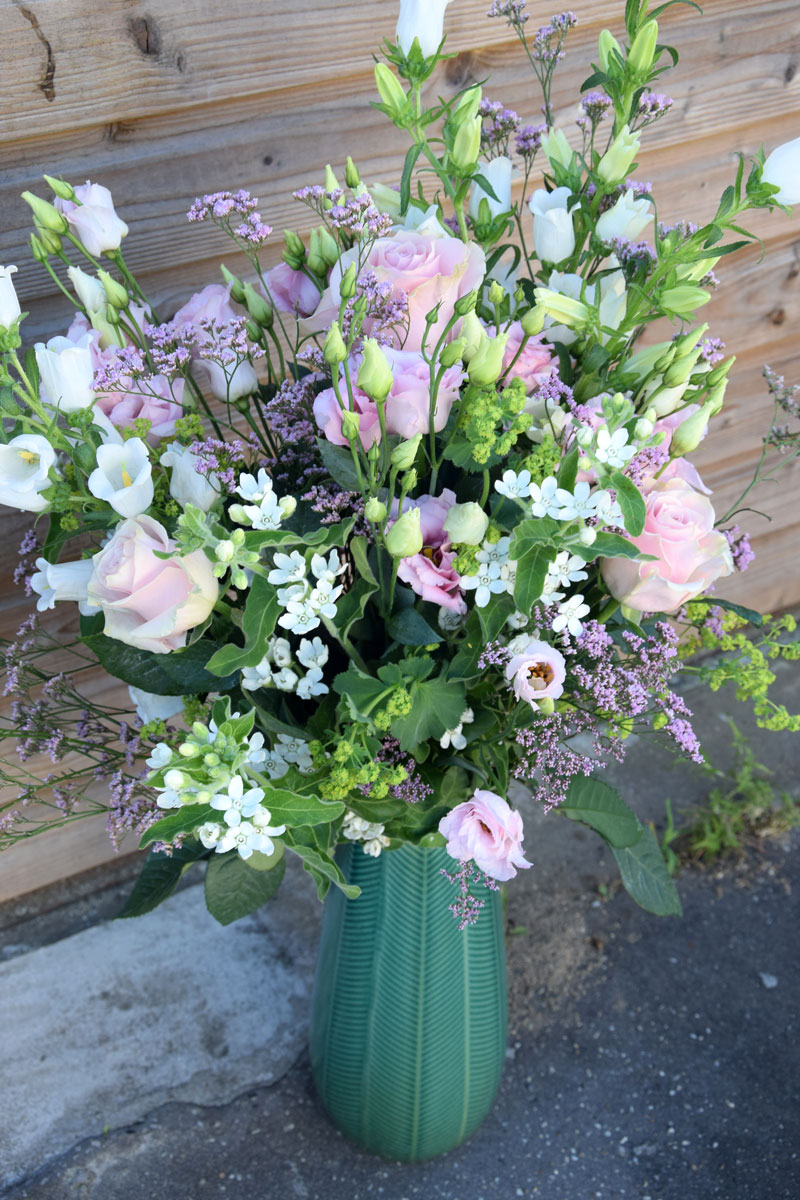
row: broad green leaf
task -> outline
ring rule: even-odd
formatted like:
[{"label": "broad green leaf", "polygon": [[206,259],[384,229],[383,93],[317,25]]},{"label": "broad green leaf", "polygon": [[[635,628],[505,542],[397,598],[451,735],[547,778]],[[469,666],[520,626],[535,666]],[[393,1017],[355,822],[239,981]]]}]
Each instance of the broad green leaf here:
[{"label": "broad green leaf", "polygon": [[481,650],[485,648],[485,644],[496,639],[508,618],[514,611],[515,605],[508,593],[491,594],[489,602],[484,606],[475,608],[480,626],[483,643]]},{"label": "broad green leaf", "polygon": [[574,489],[577,476],[579,453],[579,448],[576,444],[565,456],[562,460],[558,471],[557,480],[559,487],[571,493]]},{"label": "broad green leaf", "polygon": [[540,546],[535,549],[526,552],[518,559],[514,591],[514,598],[517,608],[522,612],[527,614],[542,596],[549,565],[556,553],[550,546]]},{"label": "broad green leaf", "polygon": [[353,899],[361,894],[361,889],[356,885],[348,884],[340,869],[333,859],[310,846],[302,844],[290,845],[287,841],[287,846],[303,860],[304,866],[315,879],[322,899],[327,888],[320,885],[320,880],[335,884],[349,899]]},{"label": "broad green leaf", "polygon": [[390,686],[380,680],[364,674],[351,662],[348,667],[347,671],[335,676],[332,689],[340,695],[347,696],[356,711],[366,717],[376,705],[379,699],[389,692]]},{"label": "broad green leaf", "polygon": [[597,558],[613,558],[618,557],[650,561],[654,556],[643,555],[633,544],[630,540],[618,534],[608,533],[599,533],[595,541],[589,547],[578,544],[570,544],[569,551],[587,561],[592,561]]},{"label": "broad green leaf", "polygon": [[209,859],[205,877],[205,900],[208,911],[220,924],[226,925],[255,911],[270,899],[277,891],[285,872],[285,860],[282,856],[273,868],[267,871],[255,870],[249,867],[235,850],[221,855],[215,854]]},{"label": "broad green leaf", "polygon": [[637,537],[641,534],[644,528],[646,513],[645,501],[641,493],[634,483],[620,471],[616,470],[610,475],[609,484],[617,492],[617,500],[621,509],[626,530],[630,536]]},{"label": "broad green leaf", "polygon": [[509,549],[511,559],[516,559],[543,544],[550,544],[557,540],[560,532],[560,524],[550,517],[524,519],[514,529]]},{"label": "broad green leaf", "polygon": [[623,884],[630,895],[645,910],[659,916],[682,915],[681,903],[674,883],[669,873],[656,837],[651,828],[646,826],[640,839],[634,846],[622,848],[610,847],[619,867]]},{"label": "broad green leaf", "polygon": [[172,893],[186,870],[195,862],[205,856],[206,852],[202,846],[183,846],[173,850],[171,855],[151,850],[146,858],[139,876],[121,911],[117,915],[118,920],[142,915],[153,910]]},{"label": "broad green leaf", "polygon": [[762,614],[756,611],[729,601],[720,599],[716,597],[701,597],[692,601],[692,603],[698,603],[721,608],[728,611],[732,611],[758,628],[763,625],[763,618]]},{"label": "broad green leaf", "polygon": [[337,446],[321,437],[317,437],[317,444],[322,461],[334,480],[342,486],[346,491],[356,493],[361,491],[351,452],[348,447]]},{"label": "broad green leaf", "polygon": [[262,780],[265,796],[263,802],[270,812],[272,825],[284,824],[291,827],[303,825],[314,825],[335,820],[344,810],[344,804],[338,801],[324,801],[313,795],[305,795],[281,788],[270,786],[266,780]]},{"label": "broad green leaf", "polygon": [[582,822],[595,830],[613,847],[620,848],[634,846],[642,836],[643,827],[638,818],[626,804],[616,790],[601,780],[585,776],[576,776],[572,780],[566,797],[557,808],[572,820]]},{"label": "broad green leaf", "polygon": [[244,647],[229,645],[223,647],[207,662],[207,670],[223,676],[242,668],[255,666],[263,659],[269,639],[274,630],[280,609],[275,588],[261,575],[255,575],[249,590],[241,626],[245,639]]},{"label": "broad green leaf", "polygon": [[405,608],[393,615],[388,622],[387,629],[388,635],[402,645],[418,646],[439,643],[442,639],[441,634],[434,630],[422,616],[413,608]]},{"label": "broad green leaf", "polygon": [[410,688],[412,708],[408,715],[392,722],[390,729],[392,736],[397,738],[403,751],[411,754],[417,746],[431,738],[440,738],[445,731],[456,727],[466,707],[466,697],[463,685],[440,678],[414,684]]},{"label": "broad green leaf", "polygon": [[183,805],[148,828],[143,834],[138,847],[142,849],[157,841],[169,843],[179,834],[188,835],[215,815],[207,804]]},{"label": "broad green leaf", "polygon": [[367,540],[361,536],[352,539],[350,546],[354,561],[360,577],[338,603],[337,607],[336,624],[346,638],[354,624],[362,618],[370,598],[378,589],[378,583],[370,566],[367,555]]},{"label": "broad green leaf", "polygon": [[100,633],[82,636],[83,643],[92,651],[109,674],[128,684],[162,696],[189,695],[212,691],[228,690],[235,684],[235,678],[232,674],[221,678],[207,670],[207,663],[219,647],[204,637],[182,649],[165,654],[157,654],[130,646]]}]

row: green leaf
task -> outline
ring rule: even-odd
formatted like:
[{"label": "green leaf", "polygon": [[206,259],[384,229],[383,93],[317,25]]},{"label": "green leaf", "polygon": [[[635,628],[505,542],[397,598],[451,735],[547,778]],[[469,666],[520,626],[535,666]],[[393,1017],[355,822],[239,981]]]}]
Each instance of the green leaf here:
[{"label": "green leaf", "polygon": [[557,478],[558,486],[571,493],[574,489],[577,476],[579,453],[579,448],[576,444],[563,458],[559,468]]},{"label": "green leaf", "polygon": [[321,899],[327,889],[322,881],[335,884],[349,899],[353,899],[361,894],[361,889],[356,885],[348,884],[337,864],[331,858],[312,847],[304,844],[290,844],[287,840],[287,846],[303,860],[303,865],[316,880]]},{"label": "green leaf", "polygon": [[692,603],[698,603],[721,608],[728,611],[732,611],[756,627],[761,627],[763,624],[763,615],[757,611],[731,602],[714,597],[700,597],[692,601]]},{"label": "green leaf", "polygon": [[529,613],[542,594],[549,565],[555,555],[555,551],[550,546],[540,546],[523,554],[517,561],[517,568],[514,591],[514,598],[517,608],[524,613]]},{"label": "green leaf", "polygon": [[645,910],[659,916],[682,915],[681,903],[674,883],[669,873],[656,837],[651,827],[646,826],[640,839],[634,846],[621,848],[610,847],[619,867],[623,884],[630,895]]},{"label": "green leaf", "polygon": [[402,645],[416,646],[434,644],[442,641],[442,636],[428,624],[426,620],[413,608],[405,608],[393,615],[387,623],[387,632],[389,636]]},{"label": "green leaf", "polygon": [[255,870],[249,867],[236,850],[223,854],[215,854],[209,859],[205,877],[205,900],[208,911],[220,924],[226,925],[257,910],[276,893],[285,873],[285,859],[281,856],[273,868],[267,871]]},{"label": "green leaf", "polygon": [[83,643],[92,651],[109,674],[128,684],[162,696],[179,696],[231,689],[236,678],[232,675],[221,678],[207,670],[207,663],[218,649],[217,645],[208,639],[202,638],[183,649],[164,654],[157,654],[136,648],[100,633],[82,636]]},{"label": "green leaf", "polygon": [[646,508],[645,501],[641,493],[634,483],[620,471],[616,469],[611,475],[609,479],[610,486],[614,488],[617,494],[617,499],[622,513],[626,531],[633,537],[637,537],[643,532],[646,515]]},{"label": "green leaf", "polygon": [[485,648],[486,641],[481,630],[479,615],[481,610],[474,608],[470,614],[465,627],[465,637],[458,650],[447,669],[448,678],[470,680],[481,673],[477,664],[479,659]]},{"label": "green leaf", "polygon": [[574,821],[579,821],[591,827],[603,837],[610,846],[620,848],[634,846],[643,835],[643,825],[615,789],[600,780],[585,776],[576,776],[571,781],[567,796],[558,806],[558,810]]},{"label": "green leaf", "polygon": [[151,850],[144,862],[139,876],[121,911],[117,915],[117,919],[125,919],[143,915],[153,910],[172,893],[183,875],[193,863],[204,857],[207,852],[200,846],[183,846],[173,850],[171,855]]},{"label": "green leaf", "polygon": [[285,789],[270,786],[267,781],[261,779],[265,794],[263,804],[269,809],[272,825],[283,824],[291,827],[305,825],[311,826],[325,822],[331,822],[344,812],[344,803],[337,801],[324,801],[313,795],[305,795]]},{"label": "green leaf", "polygon": [[322,461],[334,480],[342,486],[348,492],[360,493],[361,490],[350,449],[335,445],[324,438],[318,436],[317,444]]},{"label": "green leaf", "polygon": [[413,684],[410,688],[412,707],[408,715],[392,722],[390,729],[393,736],[397,738],[404,753],[413,753],[416,747],[430,738],[440,738],[445,731],[456,727],[466,707],[466,697],[463,685],[439,677],[432,680]]},{"label": "green leaf", "polygon": [[207,669],[215,674],[224,676],[245,667],[252,667],[258,664],[264,656],[269,639],[274,630],[280,608],[277,598],[277,590],[261,575],[255,575],[250,586],[241,626],[245,639],[244,647],[227,645],[219,649],[206,664]]},{"label": "green leaf", "polygon": [[367,557],[367,540],[363,537],[352,538],[350,547],[356,567],[361,577],[338,602],[337,609],[336,624],[346,638],[354,624],[362,618],[370,598],[378,589],[378,584]]},{"label": "green leaf", "polygon": [[410,203],[411,181],[412,172],[422,150],[423,143],[419,142],[409,147],[405,157],[400,184],[400,207],[401,215],[405,214]]},{"label": "green leaf", "polygon": [[514,612],[514,603],[511,597],[506,593],[492,594],[488,603],[482,607],[476,607],[475,611],[477,614],[483,640],[483,645],[480,650],[484,648],[486,643],[496,639],[508,618]]},{"label": "green leaf", "polygon": [[517,559],[529,551],[544,544],[549,544],[558,539],[560,531],[559,523],[549,516],[541,518],[531,518],[520,521],[514,529],[509,549],[511,559]]},{"label": "green leaf", "polygon": [[347,697],[356,711],[363,716],[367,716],[380,698],[388,693],[391,686],[362,672],[351,662],[348,667],[347,671],[335,676],[332,689],[340,695]]},{"label": "green leaf", "polygon": [[655,556],[643,555],[629,539],[617,534],[604,532],[598,534],[594,542],[589,547],[578,544],[570,545],[569,551],[588,562],[601,557],[608,558],[621,557],[625,558],[650,561]]},{"label": "green leaf", "polygon": [[500,198],[498,196],[488,180],[481,174],[476,174],[472,176],[472,182],[478,186],[493,200],[499,203]]},{"label": "green leaf", "polygon": [[195,804],[183,806],[171,812],[165,817],[149,827],[143,834],[139,844],[139,849],[144,849],[152,843],[158,841],[169,843],[179,834],[186,835],[193,833],[193,831],[215,815],[207,804]]}]

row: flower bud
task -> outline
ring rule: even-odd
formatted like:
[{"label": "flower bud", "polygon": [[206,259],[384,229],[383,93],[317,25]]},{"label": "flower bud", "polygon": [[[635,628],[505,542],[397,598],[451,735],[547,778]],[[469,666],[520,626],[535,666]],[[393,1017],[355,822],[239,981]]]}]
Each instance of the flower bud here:
[{"label": "flower bud", "polygon": [[669,314],[689,316],[696,309],[710,300],[710,292],[692,285],[685,284],[669,288],[662,292],[659,298],[661,306]]},{"label": "flower bud", "polygon": [[609,30],[605,29],[599,34],[598,45],[599,60],[603,71],[607,73],[613,73],[614,67],[620,65],[613,60],[611,55],[618,55],[621,60],[623,57],[621,47]]},{"label": "flower bud", "polygon": [[32,255],[36,262],[43,264],[48,261],[48,253],[41,241],[35,234],[30,234],[30,246]]},{"label": "flower bud", "polygon": [[580,531],[579,536],[579,540],[581,544],[588,547],[595,543],[597,536],[597,532],[595,528],[590,526],[584,526]]},{"label": "flower bud", "polygon": [[464,362],[469,363],[486,337],[485,329],[473,309],[463,318],[460,341],[464,343],[461,355]]},{"label": "flower bud", "polygon": [[297,505],[297,499],[293,496],[287,496],[279,499],[279,509],[281,510],[282,518],[285,519],[291,516],[296,511]]},{"label": "flower bud", "polygon": [[771,196],[769,200],[785,205],[792,206],[800,202],[800,138],[796,138],[791,141],[783,144],[773,150],[767,158],[762,169],[761,178],[763,183],[771,184],[779,189],[777,193]]},{"label": "flower bud", "polygon": [[347,157],[345,171],[345,181],[348,187],[355,192],[360,188],[361,182],[358,169],[353,161],[352,157],[348,155]]},{"label": "flower bud", "polygon": [[374,523],[378,523],[382,524],[386,518],[388,510],[384,502],[375,497],[371,497],[366,503],[364,512],[367,520]]},{"label": "flower bud", "polygon": [[663,381],[665,387],[676,387],[688,381],[700,355],[700,350],[696,347],[693,351],[681,357],[677,357],[670,367],[664,372]]},{"label": "flower bud", "polygon": [[650,19],[639,29],[631,45],[628,55],[628,65],[633,72],[646,76],[653,64],[658,35],[658,26],[656,20]]},{"label": "flower bud", "polygon": [[462,336],[446,344],[439,355],[439,362],[441,366],[448,368],[462,361],[463,353],[466,347],[466,339]]},{"label": "flower bud", "polygon": [[234,559],[236,552],[236,548],[231,540],[220,540],[216,545],[214,551],[216,559],[221,563],[230,563]]},{"label": "flower bud", "polygon": [[243,302],[249,314],[258,325],[264,328],[269,328],[273,325],[274,315],[272,307],[263,295],[256,291],[248,281],[243,285]]},{"label": "flower bud", "polygon": [[649,437],[653,431],[653,422],[644,417],[637,419],[634,428],[634,436],[638,439],[644,439]]},{"label": "flower bud", "polygon": [[592,444],[594,437],[594,432],[592,428],[588,426],[581,426],[576,435],[576,441],[579,446],[584,448]]},{"label": "flower bud", "polygon": [[478,545],[482,542],[489,524],[489,517],[477,502],[466,502],[453,505],[449,510],[444,521],[443,528],[453,543],[469,545]]},{"label": "flower bud", "polygon": [[625,179],[639,150],[640,140],[639,131],[632,133],[626,123],[622,129],[601,159],[597,168],[597,174],[604,183],[611,185],[617,184]]},{"label": "flower bud", "polygon": [[284,245],[283,260],[291,267],[296,270],[301,269],[305,261],[306,253],[305,247],[301,239],[298,234],[291,230],[284,230]]},{"label": "flower bud", "polygon": [[399,471],[407,471],[415,461],[419,446],[423,436],[417,432],[412,438],[399,443],[392,451],[390,457],[391,466]]},{"label": "flower bud", "polygon": [[554,128],[543,135],[541,141],[541,147],[551,166],[561,166],[566,170],[571,166],[573,154],[563,130]]},{"label": "flower bud", "polygon": [[363,358],[357,374],[357,381],[359,388],[378,403],[385,401],[393,382],[393,376],[391,366],[385,354],[375,339],[371,338],[365,338],[363,346]]},{"label": "flower bud", "polygon": [[710,392],[703,408],[708,408],[709,416],[714,416],[720,411],[723,405],[725,393],[727,388],[728,380],[723,378]]},{"label": "flower bud", "polygon": [[508,333],[499,333],[494,338],[490,338],[485,334],[482,342],[468,364],[468,371],[470,382],[482,386],[494,383],[501,374],[506,345],[508,340]]},{"label": "flower bud", "polygon": [[478,294],[476,289],[459,298],[456,302],[453,307],[454,314],[459,317],[463,317],[474,310],[477,302]]},{"label": "flower bud", "polygon": [[[321,226],[316,230],[317,236],[317,241],[319,253],[325,264],[326,268],[332,267],[338,262],[339,256],[339,248],[335,240],[325,226]],[[322,273],[327,275],[327,270]]]},{"label": "flower bud", "polygon": [[407,509],[392,525],[385,536],[385,548],[393,558],[403,558],[410,557],[421,552],[423,545],[423,541],[421,529],[421,513],[419,508],[415,507]]},{"label": "flower bud", "polygon": [[375,67],[375,82],[382,101],[388,111],[388,115],[394,120],[405,110],[407,103],[407,97],[405,91],[397,78],[387,65],[383,63],[377,63]]},{"label": "flower bud", "polygon": [[0,267],[0,329],[9,330],[19,319],[21,315],[21,310],[12,279],[12,275],[17,272],[17,268],[14,264],[7,267]]},{"label": "flower bud", "polygon": [[129,298],[127,290],[106,271],[103,269],[98,269],[98,277],[102,285],[109,303],[114,308],[118,310],[125,309],[129,303]]},{"label": "flower bud", "polygon": [[326,191],[333,192],[341,190],[339,182],[330,164],[326,164],[324,186]]},{"label": "flower bud", "polygon": [[350,410],[343,411],[341,426],[342,435],[351,443],[358,439],[360,430],[360,418],[357,412]]},{"label": "flower bud", "polygon": [[35,223],[43,229],[49,230],[59,234],[65,234],[69,228],[67,220],[53,205],[26,190],[22,194],[22,198],[30,206],[33,212]]},{"label": "flower bud", "polygon": [[[247,336],[253,343],[259,343],[262,336],[262,328],[257,323],[250,319],[246,320],[246,330]],[[184,399],[184,405],[186,402]]]},{"label": "flower bud", "polygon": [[333,321],[327,333],[323,346],[323,356],[328,364],[334,366],[344,361],[347,357],[347,349],[342,337],[338,321]]},{"label": "flower bud", "polygon": [[524,313],[520,320],[523,331],[528,337],[533,337],[542,332],[546,315],[545,311],[540,305],[536,304],[535,306]]},{"label": "flower bud", "polygon": [[579,470],[583,471],[587,471],[591,470],[593,465],[590,458],[586,456],[580,456],[578,460],[578,466]]},{"label": "flower bud", "polygon": [[478,158],[480,150],[482,127],[482,121],[479,115],[475,118],[460,125],[456,132],[450,156],[455,167],[465,173],[472,169]]},{"label": "flower bud", "polygon": [[536,293],[536,304],[548,315],[558,322],[573,328],[580,328],[588,323],[591,314],[588,308],[583,302],[546,288],[537,288]]},{"label": "flower bud", "polygon": [[413,467],[405,472],[401,479],[401,489],[404,495],[412,491],[416,488],[418,480],[418,471]]},{"label": "flower bud", "polygon": [[106,308],[106,295],[102,283],[96,278],[88,274],[78,267],[70,265],[67,270],[68,277],[83,307],[89,312],[99,312]]},{"label": "flower bud", "polygon": [[543,715],[551,715],[555,710],[555,703],[553,697],[544,697],[535,701],[540,711]]},{"label": "flower bud", "polygon": [[499,306],[504,300],[506,296],[506,292],[501,284],[493,280],[490,285],[488,293],[489,302],[494,306]]},{"label": "flower bud", "polygon": [[705,376],[705,381],[709,387],[713,387],[727,378],[730,371],[736,360],[736,356],[732,356],[715,367]]},{"label": "flower bud", "polygon": [[45,174],[43,178],[57,197],[63,200],[70,201],[75,201],[76,195],[74,188],[66,181],[60,180]]},{"label": "flower bud", "polygon": [[220,270],[223,278],[230,288],[230,293],[231,299],[238,303],[242,303],[244,298],[244,288],[241,280],[226,268],[224,264],[220,264]]},{"label": "flower bud", "polygon": [[356,263],[351,263],[342,277],[340,284],[340,294],[342,299],[346,301],[351,299],[355,295],[356,287]]},{"label": "flower bud", "polygon": [[186,785],[186,776],[179,770],[174,768],[167,771],[164,777],[164,781],[167,788],[177,791],[181,790]]},{"label": "flower bud", "polygon": [[59,254],[62,248],[62,238],[55,232],[39,225],[35,225],[36,233],[42,245],[48,254]]},{"label": "flower bud", "polygon": [[695,450],[705,435],[711,414],[706,403],[699,411],[693,414],[681,423],[674,431],[670,445],[670,453],[672,457],[681,457]]}]

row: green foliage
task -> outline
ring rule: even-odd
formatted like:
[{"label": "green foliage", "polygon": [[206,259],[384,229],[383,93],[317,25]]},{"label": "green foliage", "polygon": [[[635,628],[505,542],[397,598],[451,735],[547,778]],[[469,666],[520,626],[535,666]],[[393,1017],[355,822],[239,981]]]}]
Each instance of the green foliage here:
[{"label": "green foliage", "polygon": [[277,599],[277,591],[264,576],[257,574],[253,578],[248,594],[241,626],[245,641],[244,647],[228,645],[219,649],[206,664],[206,669],[214,674],[225,676],[244,667],[252,667],[258,664],[264,656],[269,639],[274,630],[280,609]]},{"label": "green foliage", "polygon": [[208,663],[220,648],[208,639],[202,638],[182,649],[165,654],[157,654],[131,646],[100,633],[93,633],[82,637],[83,642],[96,656],[102,665],[110,674],[123,682],[162,696],[178,696],[231,689],[236,677],[228,675],[221,678],[208,670]]},{"label": "green foliage", "polygon": [[214,854],[209,859],[206,871],[204,888],[206,905],[209,912],[220,924],[227,925],[256,910],[274,896],[279,887],[285,872],[285,860],[282,855],[270,870],[254,870],[235,850],[224,854]]},{"label": "green foliage", "polygon": [[170,854],[151,850],[144,861],[141,872],[121,911],[117,915],[118,919],[140,916],[154,909],[173,892],[185,872],[196,862],[206,856],[208,852],[201,846],[192,844],[172,849]]},{"label": "green foliage", "polygon": [[631,847],[639,841],[643,833],[643,827],[638,818],[626,804],[616,790],[600,780],[584,776],[575,776],[570,784],[567,797],[557,809],[571,819],[588,825],[601,835],[610,846],[618,848]]},{"label": "green foliage", "polygon": [[515,379],[499,393],[495,385],[481,386],[471,383],[465,390],[460,403],[455,432],[445,450],[445,456],[457,466],[469,471],[481,471],[498,463],[510,453],[520,435],[524,433],[530,424],[530,418],[523,412],[526,399],[525,390],[521,380]]},{"label": "green foliage", "polygon": [[190,835],[199,827],[212,818],[213,812],[207,804],[189,804],[176,809],[149,827],[140,838],[139,848],[143,849],[155,842],[171,843],[177,837]]},{"label": "green foliage", "polygon": [[632,846],[610,847],[618,865],[623,884],[630,895],[645,910],[659,916],[682,915],[681,904],[673,881],[669,873],[657,839],[651,827],[645,826],[640,837]]}]

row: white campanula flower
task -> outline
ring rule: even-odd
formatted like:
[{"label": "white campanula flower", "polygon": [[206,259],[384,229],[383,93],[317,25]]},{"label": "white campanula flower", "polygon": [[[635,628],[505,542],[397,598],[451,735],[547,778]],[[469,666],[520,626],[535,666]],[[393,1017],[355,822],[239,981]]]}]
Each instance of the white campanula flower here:
[{"label": "white campanula flower", "polygon": [[73,562],[56,564],[50,563],[43,557],[38,557],[35,564],[38,570],[30,577],[31,588],[38,596],[37,611],[45,611],[53,608],[56,601],[69,600],[88,604],[88,585],[94,566],[92,559],[84,559]]},{"label": "white campanula flower", "polygon": [[423,56],[429,57],[435,54],[442,40],[445,9],[452,0],[401,0],[400,11],[396,28],[396,42],[407,57],[416,38]]},{"label": "white campanula flower", "polygon": [[90,492],[96,497],[105,501],[124,518],[138,517],[150,507],[154,496],[154,487],[147,445],[140,438],[131,438],[120,445],[108,443],[97,448],[97,467],[90,475],[87,482]]},{"label": "white campanula flower", "polygon": [[138,716],[144,724],[157,720],[166,720],[184,711],[184,702],[182,697],[170,696],[164,696],[148,692],[131,685],[127,689]]},{"label": "white campanula flower", "polygon": [[633,457],[636,452],[635,446],[629,445],[627,429],[621,428],[611,434],[606,426],[598,430],[593,454],[596,460],[613,468],[621,468]]},{"label": "white campanula flower", "polygon": [[215,398],[224,402],[233,402],[253,393],[258,388],[258,377],[252,363],[246,359],[237,359],[223,364],[214,360],[200,357],[199,361],[205,369],[209,382],[210,389]]},{"label": "white campanula flower", "polygon": [[587,572],[583,569],[585,565],[584,560],[576,555],[570,555],[568,551],[562,551],[557,554],[555,559],[548,565],[547,582],[553,581],[557,586],[568,587],[570,583],[584,580],[588,578]]},{"label": "white campanula flower", "polygon": [[268,575],[268,581],[274,585],[305,581],[306,571],[305,557],[295,550],[288,555],[277,551],[274,556],[274,566]]},{"label": "white campanula flower", "polygon": [[170,482],[170,495],[184,508],[189,504],[205,512],[209,511],[220,497],[221,489],[218,477],[215,473],[202,474],[198,469],[199,459],[187,447],[173,441],[160,456],[160,464],[171,469]]},{"label": "white campanula flower", "polygon": [[298,681],[296,689],[297,696],[301,699],[307,700],[315,696],[327,694],[329,690],[328,686],[323,682],[323,672],[321,667],[313,666],[307,670],[306,675]]},{"label": "white campanula flower", "polygon": [[635,200],[633,189],[629,188],[619,198],[613,206],[599,217],[595,229],[595,234],[600,241],[609,242],[616,238],[632,240],[639,236],[653,219],[653,215],[650,211],[650,201],[646,199]]},{"label": "white campanula flower", "polygon": [[[210,801],[211,808],[222,812],[225,824],[229,826],[235,826],[240,824],[244,818],[249,818],[264,798],[265,793],[260,787],[254,787],[244,791],[245,780],[237,775],[232,778],[228,784],[226,793],[215,794]],[[170,783],[166,777],[165,782]]]},{"label": "white campanula flower", "polygon": [[311,639],[302,639],[297,654],[297,658],[301,665],[306,668],[322,667],[328,662],[329,649],[318,636]]},{"label": "white campanula flower", "polygon": [[571,194],[569,187],[559,187],[550,192],[540,188],[535,191],[529,202],[529,206],[533,215],[533,232],[535,252],[541,262],[558,263],[569,257],[575,249],[575,238],[573,218],[567,207]]},{"label": "white campanula flower", "polygon": [[0,445],[0,503],[21,511],[40,512],[47,508],[48,503],[40,493],[50,485],[49,472],[56,459],[55,451],[46,438],[37,434],[22,434],[12,438],[6,445]]},{"label": "white campanula flower", "polygon": [[558,488],[556,494],[561,506],[557,514],[559,520],[569,521],[578,518],[584,519],[594,515],[596,507],[596,497],[591,494],[590,485],[587,481],[578,481],[571,492],[564,489]]},{"label": "white campanula flower", "polygon": [[526,499],[530,496],[531,475],[530,471],[524,470],[518,473],[512,470],[506,470],[503,474],[502,479],[495,482],[494,487],[498,493],[511,499]]},{"label": "white campanula flower", "polygon": [[105,313],[107,302],[105,290],[99,279],[86,273],[80,268],[74,265],[67,268],[67,273],[75,291],[84,308],[88,313]]},{"label": "white campanula flower", "polygon": [[559,490],[557,480],[553,477],[546,477],[539,486],[533,482],[530,486],[529,492],[532,502],[531,511],[534,516],[540,517],[551,516],[557,518],[562,504],[557,494]]},{"label": "white campanula flower", "polygon": [[772,151],[766,160],[762,172],[762,180],[779,188],[779,192],[774,196],[775,200],[784,205],[794,205],[800,203],[800,138],[796,138],[791,141],[783,144]]},{"label": "white campanula flower", "polygon": [[19,269],[14,265],[6,267],[0,266],[0,329],[10,329],[21,315],[21,309],[11,276]]},{"label": "white campanula flower", "polygon": [[36,343],[34,349],[40,377],[41,397],[45,403],[67,414],[91,407],[95,399],[93,387],[94,368],[90,346],[93,333],[86,333],[76,342],[61,336],[54,337],[46,343]]},{"label": "white campanula flower", "polygon": [[552,631],[558,633],[566,629],[574,637],[578,637],[582,631],[583,627],[581,619],[589,613],[590,609],[589,605],[584,602],[583,594],[577,594],[560,603],[558,614],[552,622]]},{"label": "white campanula flower", "polygon": [[454,749],[461,750],[465,748],[467,744],[466,738],[463,733],[463,725],[474,722],[474,713],[471,708],[467,708],[462,715],[455,729],[446,731],[442,736],[439,741],[441,748],[446,749],[450,747]]},{"label": "white campanula flower", "polygon": [[273,673],[272,678],[273,685],[279,690],[287,692],[293,692],[297,686],[298,680],[298,675],[288,667],[284,667]]},{"label": "white campanula flower", "polygon": [[485,177],[498,199],[494,199],[478,184],[473,184],[469,201],[469,215],[475,220],[479,219],[481,200],[486,199],[492,219],[511,210],[512,206],[511,196],[512,162],[508,156],[500,155],[488,161],[481,160],[478,164],[478,173]]},{"label": "white campanula flower", "polygon": [[503,576],[501,567],[497,562],[481,563],[478,571],[475,575],[461,576],[461,585],[464,590],[470,590],[475,589],[475,602],[478,608],[483,608],[488,604],[492,594],[500,594],[508,590],[507,579]]}]

